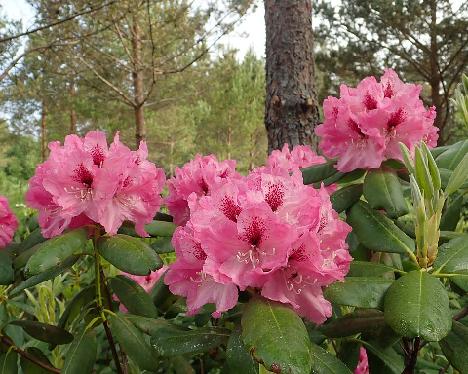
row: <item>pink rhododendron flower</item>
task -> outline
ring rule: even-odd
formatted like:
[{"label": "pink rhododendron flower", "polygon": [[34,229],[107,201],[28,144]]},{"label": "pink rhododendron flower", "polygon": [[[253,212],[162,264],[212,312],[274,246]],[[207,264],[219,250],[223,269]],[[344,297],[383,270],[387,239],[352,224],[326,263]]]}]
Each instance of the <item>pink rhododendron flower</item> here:
[{"label": "pink rhododendron flower", "polygon": [[49,144],[50,156],[45,162],[37,167],[35,175],[31,178],[26,198],[28,205],[39,210],[39,221],[44,237],[52,237],[60,234],[65,228],[74,228],[88,224],[97,223],[103,226],[108,234],[115,234],[124,220],[134,221],[137,234],[145,236],[144,225],[150,222],[162,203],[160,194],[165,182],[164,172],[146,160],[147,156],[146,145],[143,141],[137,151],[132,151],[121,143],[117,134],[109,148],[103,132],[91,131],[83,139],[74,134],[66,136],[63,147],[58,141]]},{"label": "pink rhododendron flower", "polygon": [[369,374],[369,367],[367,353],[365,348],[364,347],[360,347],[359,360],[356,368],[354,372],[354,374]]},{"label": "pink rhododendron flower", "polygon": [[344,173],[359,168],[379,168],[382,162],[388,159],[402,159],[398,143],[403,141],[412,152],[417,142],[424,141],[431,147],[436,145],[438,137],[438,129],[433,125],[436,114],[434,106],[426,110],[422,101],[419,97],[422,87],[414,84],[404,84],[393,70],[387,69],[379,82],[373,77],[367,77],[358,84],[355,89],[341,84],[340,91],[340,98],[328,97],[323,103],[324,115],[324,122],[316,128],[316,134],[321,137],[320,146],[325,156],[332,158],[338,158],[337,168]]},{"label": "pink rhododendron flower", "polygon": [[226,178],[206,195],[199,198],[193,194],[188,197],[190,219],[185,227],[179,227],[173,239],[177,260],[170,268],[165,279],[172,292],[186,297],[190,314],[196,313],[205,303],[215,303],[217,315],[233,307],[237,300],[237,290],[254,289],[267,298],[288,304],[300,314],[317,323],[323,323],[331,314],[331,304],[323,298],[322,287],[338,280],[343,280],[352,259],[348,252],[345,239],[351,228],[332,210],[329,194],[325,188],[317,189],[303,184],[301,173],[297,167],[291,169],[293,174],[278,172],[278,168],[261,167],[255,170],[247,177]]},{"label": "pink rhododendron flower", "polygon": [[188,197],[193,193],[198,197],[210,194],[211,190],[223,181],[226,177],[233,177],[238,175],[235,170],[236,162],[232,160],[227,160],[218,162],[214,155],[204,156],[196,155],[195,158],[186,164],[181,168],[176,168],[175,176],[168,180],[169,194],[166,199],[166,203],[170,213],[174,218],[175,225],[183,225],[188,221],[190,212],[188,205]]},{"label": "pink rhododendron flower", "polygon": [[291,152],[287,143],[286,143],[281,150],[273,150],[266,162],[266,167],[271,168],[281,168],[290,172],[297,168],[303,168],[324,163],[326,160],[322,156],[318,156],[309,146],[296,145]]},{"label": "pink rhododendron flower", "polygon": [[18,221],[16,217],[12,211],[9,206],[8,201],[4,196],[0,196],[0,249],[6,246],[12,241],[14,234],[18,227]]}]

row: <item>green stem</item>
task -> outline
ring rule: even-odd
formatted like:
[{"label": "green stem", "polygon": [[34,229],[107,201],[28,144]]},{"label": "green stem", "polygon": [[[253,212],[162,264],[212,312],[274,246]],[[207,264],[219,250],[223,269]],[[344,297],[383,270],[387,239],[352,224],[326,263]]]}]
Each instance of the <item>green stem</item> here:
[{"label": "green stem", "polygon": [[115,343],[109,326],[107,318],[105,315],[102,301],[101,284],[101,275],[104,286],[105,282],[104,274],[100,267],[100,258],[97,249],[97,242],[100,234],[98,229],[96,229],[93,239],[93,243],[95,260],[95,277],[96,285],[97,305],[102,322],[115,364],[117,373],[122,374],[124,373],[121,366],[118,356]]}]

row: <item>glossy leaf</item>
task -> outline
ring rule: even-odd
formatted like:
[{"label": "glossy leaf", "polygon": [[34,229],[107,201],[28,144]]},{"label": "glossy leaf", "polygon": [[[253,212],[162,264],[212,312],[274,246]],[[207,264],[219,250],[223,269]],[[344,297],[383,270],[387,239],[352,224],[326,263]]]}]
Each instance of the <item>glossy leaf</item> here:
[{"label": "glossy leaf", "polygon": [[359,310],[336,319],[331,320],[320,327],[320,331],[328,337],[332,338],[345,337],[364,332],[374,332],[384,327],[385,325],[383,312],[375,310]]},{"label": "glossy leaf", "polygon": [[20,254],[29,249],[47,240],[42,236],[40,228],[38,228],[31,232],[29,236],[24,239],[21,243],[19,248],[18,249],[18,253]]},{"label": "glossy leaf", "polygon": [[171,242],[172,238],[170,237],[161,237],[152,241],[151,246],[156,252],[157,253],[161,254],[162,253],[167,253],[174,252],[174,249]]},{"label": "glossy leaf", "polygon": [[398,279],[389,289],[385,297],[385,321],[394,331],[403,336],[411,338],[414,337],[420,337],[428,341],[439,341],[447,335],[450,329],[452,320],[449,305],[449,301],[447,292],[440,281],[426,272],[417,270],[409,273]]},{"label": "glossy leaf", "polygon": [[78,229],[66,233],[40,244],[39,247],[33,255],[29,258],[24,271],[27,276],[37,275],[49,270],[64,263],[66,259],[75,254],[82,253],[88,239],[88,235],[86,229]]},{"label": "glossy leaf", "polygon": [[350,267],[350,269],[348,273],[348,277],[384,277],[390,279],[394,278],[394,273],[395,269],[391,267],[387,266],[383,264],[370,262],[366,261],[352,261]]},{"label": "glossy leaf", "polygon": [[256,374],[258,371],[258,365],[252,358],[252,357],[247,350],[241,338],[241,334],[240,329],[236,329],[230,336],[227,344],[226,353],[226,361],[225,372],[229,374],[236,374],[240,373],[245,374]]},{"label": "glossy leaf", "polygon": [[154,349],[149,344],[142,333],[129,321],[123,316],[119,314],[109,316],[110,327],[113,335],[123,350],[138,366],[141,370],[156,371],[157,369],[157,355]]},{"label": "glossy leaf", "polygon": [[443,168],[447,169],[454,170],[468,152],[468,140],[463,140],[450,146],[441,154],[436,157],[436,162],[439,168]]},{"label": "glossy leaf", "polygon": [[303,181],[306,185],[322,181],[330,177],[339,171],[334,167],[335,163],[334,161],[328,161],[326,163],[305,168],[301,170],[302,172]]},{"label": "glossy leaf", "polygon": [[176,226],[174,223],[165,221],[153,221],[149,224],[145,225],[145,229],[151,236],[160,237],[172,237],[173,234],[176,228]]},{"label": "glossy leaf", "polygon": [[159,328],[151,336],[151,343],[161,356],[170,356],[188,354],[196,354],[206,352],[221,345],[226,343],[230,335],[230,331],[222,328],[200,328],[193,330],[182,329],[171,324],[161,324]]},{"label": "glossy leaf", "polygon": [[63,263],[48,270],[40,274],[33,276],[22,282],[15,288],[9,294],[14,295],[18,293],[23,290],[36,285],[42,282],[53,279],[67,270],[76,263],[79,258],[77,254],[66,259]]},{"label": "glossy leaf", "polygon": [[375,209],[384,209],[389,217],[396,218],[404,215],[409,212],[408,206],[404,197],[401,185],[399,181],[398,177],[394,171],[376,169],[368,172],[364,181],[363,193],[370,206]]},{"label": "glossy leaf", "polygon": [[392,252],[399,253],[414,252],[415,244],[413,240],[394,224],[394,222],[380,212],[373,210],[367,203],[360,201],[352,207],[348,215],[347,221],[352,227],[355,234],[361,243],[366,247],[373,250],[383,252]]},{"label": "glossy leaf", "polygon": [[109,237],[101,237],[98,242],[98,251],[105,259],[120,270],[135,275],[147,275],[152,271],[159,269],[162,265],[162,261],[153,249],[141,239],[125,235],[120,234]]},{"label": "glossy leaf", "polygon": [[66,307],[59,320],[58,327],[64,328],[68,328],[79,315],[84,311],[91,305],[95,304],[96,291],[96,287],[92,284],[91,286],[84,288],[71,299],[66,306]]},{"label": "glossy leaf", "polygon": [[0,285],[7,285],[13,283],[14,279],[13,261],[9,254],[4,251],[0,251]]},{"label": "glossy leaf", "polygon": [[116,277],[109,279],[109,284],[112,290],[117,296],[122,304],[127,308],[130,313],[146,317],[157,317],[158,314],[150,296],[138,283],[124,276],[116,276]]},{"label": "glossy leaf", "polygon": [[310,346],[310,342],[306,328],[303,322],[295,312],[284,305],[269,300],[258,298],[252,298],[246,306],[241,320],[242,326],[242,337],[245,345],[257,361],[262,363],[269,370],[273,371],[297,374],[310,372],[312,365]]},{"label": "glossy leaf", "polygon": [[460,219],[463,206],[463,195],[459,195],[454,198],[449,200],[445,210],[441,218],[440,225],[440,230],[451,231],[455,230]]},{"label": "glossy leaf", "polygon": [[339,359],[322,348],[312,343],[311,347],[310,352],[312,364],[312,368],[311,373],[328,374],[342,374],[351,373],[344,363],[339,360]]},{"label": "glossy leaf", "polygon": [[362,194],[363,190],[363,184],[354,184],[342,188],[336,191],[332,194],[330,198],[332,203],[333,209],[339,213],[347,209],[359,200]]},{"label": "glossy leaf", "polygon": [[439,249],[438,255],[433,265],[436,272],[450,274],[461,274],[458,276],[451,277],[449,279],[468,292],[468,235],[463,235],[451,240],[447,243],[443,244]]},{"label": "glossy leaf", "polygon": [[128,320],[142,332],[147,335],[155,335],[161,328],[170,326],[170,322],[163,318],[151,318],[139,316],[127,313],[125,315],[126,320]]},{"label": "glossy leaf", "polygon": [[441,347],[443,352],[452,366],[462,373],[468,373],[468,328],[461,323],[457,321],[453,321],[452,328],[448,335],[443,339],[439,343]]},{"label": "glossy leaf", "polygon": [[403,357],[397,354],[397,352],[391,347],[381,347],[374,342],[360,341],[363,346],[365,347],[368,352],[370,366],[372,366],[371,357],[373,354],[378,359],[386,370],[394,374],[400,374],[404,371],[404,366]]},{"label": "glossy leaf", "polygon": [[71,374],[92,373],[97,354],[97,341],[95,333],[92,331],[89,332],[83,331],[80,335],[76,337],[74,341],[68,348],[65,354],[65,360],[61,372],[63,374]]},{"label": "glossy leaf", "polygon": [[344,282],[337,282],[332,284],[325,289],[324,294],[325,298],[335,304],[351,306],[362,308],[381,308],[383,305],[383,299],[387,290],[394,281],[378,277],[347,277]]},{"label": "glossy leaf", "polygon": [[27,320],[17,320],[15,321],[11,321],[10,324],[20,326],[23,330],[34,338],[45,342],[57,345],[66,344],[70,343],[73,339],[73,335],[72,335],[67,331],[56,326],[35,321]]}]

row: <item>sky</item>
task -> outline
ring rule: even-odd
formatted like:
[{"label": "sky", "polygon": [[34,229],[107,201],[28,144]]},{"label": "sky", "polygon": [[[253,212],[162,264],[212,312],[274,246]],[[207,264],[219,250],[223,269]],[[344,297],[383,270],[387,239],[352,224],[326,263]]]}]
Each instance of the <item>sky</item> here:
[{"label": "sky", "polygon": [[[234,48],[238,50],[238,58],[242,59],[249,49],[252,49],[258,57],[263,57],[265,49],[265,39],[264,10],[260,1],[259,6],[252,10],[243,18],[242,23],[238,24],[233,32],[227,35],[220,40],[221,44]],[[1,13],[10,19],[21,20],[23,27],[23,31],[32,25],[34,21],[34,14],[32,9],[25,0],[0,0],[0,5]]]}]

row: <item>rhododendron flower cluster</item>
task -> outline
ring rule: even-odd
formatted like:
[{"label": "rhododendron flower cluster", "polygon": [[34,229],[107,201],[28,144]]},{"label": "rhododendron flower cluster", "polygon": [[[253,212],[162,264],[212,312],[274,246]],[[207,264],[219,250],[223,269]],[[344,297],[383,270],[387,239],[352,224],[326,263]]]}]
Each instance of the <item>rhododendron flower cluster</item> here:
[{"label": "rhododendron flower cluster", "polygon": [[281,150],[273,150],[267,161],[266,166],[267,168],[274,169],[280,168],[291,172],[297,168],[303,168],[325,163],[326,160],[322,157],[313,152],[309,146],[297,145],[290,152],[289,146],[286,142]]},{"label": "rhododendron flower cluster", "polygon": [[125,219],[134,222],[137,233],[142,236],[147,236],[144,225],[152,221],[162,202],[160,194],[164,186],[165,176],[163,171],[147,160],[147,150],[145,142],[141,142],[138,151],[132,151],[120,142],[118,132],[115,136],[113,143],[108,146],[104,132],[91,131],[83,139],[76,135],[67,135],[62,147],[58,141],[49,143],[50,155],[47,161],[37,167],[35,175],[31,178],[26,198],[28,205],[39,210],[39,223],[44,237],[52,237],[60,234],[65,228],[73,228],[93,223],[101,224],[108,234],[115,234]]},{"label": "rhododendron flower cluster", "polygon": [[0,249],[6,246],[12,241],[14,234],[18,227],[18,221],[16,217],[10,208],[8,201],[4,196],[0,196]]},{"label": "rhododendron flower cluster", "polygon": [[174,217],[174,222],[178,225],[183,225],[188,221],[190,214],[188,203],[189,196],[194,193],[199,197],[210,194],[211,190],[221,183],[225,178],[229,177],[234,178],[239,175],[235,172],[236,162],[233,160],[226,160],[219,163],[214,155],[205,156],[196,155],[195,158],[186,164],[181,168],[176,168],[175,176],[168,180],[169,194],[165,201],[170,213]]},{"label": "rhododendron flower cluster", "polygon": [[[323,323],[331,314],[331,304],[323,298],[322,287],[344,278],[351,260],[345,240],[351,228],[338,218],[338,214],[332,209],[329,195],[325,188],[317,189],[303,184],[302,177],[297,165],[284,167],[265,167],[254,170],[246,177],[225,177],[206,195],[199,197],[193,193],[188,198],[190,218],[186,225],[178,227],[173,238],[173,245],[176,251],[177,259],[165,276],[165,281],[173,293],[187,297],[188,314],[196,314],[204,304],[212,303],[216,305],[215,317],[236,306],[239,290],[254,289],[266,298],[288,304],[300,314],[317,323]],[[273,163],[279,158],[277,153],[267,163]]]},{"label": "rhododendron flower cluster", "polygon": [[379,168],[382,162],[388,159],[403,160],[398,143],[403,142],[412,152],[417,142],[424,141],[429,146],[435,146],[438,138],[437,129],[433,124],[436,114],[434,106],[426,110],[422,101],[419,97],[422,87],[419,85],[403,83],[392,69],[387,69],[379,82],[373,76],[365,78],[354,89],[345,85],[340,85],[340,98],[328,97],[323,103],[324,123],[316,127],[316,134],[321,137],[320,146],[324,155],[330,158],[338,158],[337,168],[344,173],[359,168]]},{"label": "rhododendron flower cluster", "polygon": [[354,372],[354,374],[369,374],[369,367],[367,353],[366,349],[364,347],[360,347],[359,358],[359,360],[356,368]]}]

